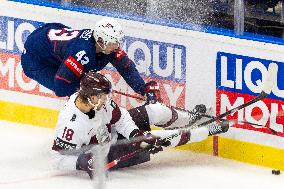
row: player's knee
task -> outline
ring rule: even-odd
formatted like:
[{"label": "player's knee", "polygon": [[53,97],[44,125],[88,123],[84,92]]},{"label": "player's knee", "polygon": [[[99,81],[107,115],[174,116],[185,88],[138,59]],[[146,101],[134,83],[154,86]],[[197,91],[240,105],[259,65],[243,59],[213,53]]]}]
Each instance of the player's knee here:
[{"label": "player's knee", "polygon": [[138,107],[128,110],[129,113],[132,118],[132,119],[141,131],[142,130],[149,131],[151,130],[149,122],[149,117],[146,110],[145,106],[144,105],[139,107]]},{"label": "player's knee", "polygon": [[159,103],[154,103],[156,104],[152,104],[146,105],[146,109],[147,113],[149,116],[149,122],[150,124],[161,125],[166,123],[172,119],[172,110],[168,107],[164,105]]}]

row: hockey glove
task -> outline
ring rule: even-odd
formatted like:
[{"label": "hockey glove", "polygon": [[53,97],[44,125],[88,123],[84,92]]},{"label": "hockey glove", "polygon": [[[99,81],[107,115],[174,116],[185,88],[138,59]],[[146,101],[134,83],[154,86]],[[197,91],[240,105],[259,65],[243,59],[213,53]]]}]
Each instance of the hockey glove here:
[{"label": "hockey glove", "polygon": [[[139,147],[144,148],[150,145],[153,147],[149,149],[149,152],[152,154],[158,153],[158,152],[163,150],[162,146],[168,146],[168,144],[164,142],[161,138],[153,135],[148,131],[136,130],[134,130],[130,135],[131,139],[133,137],[141,137],[141,139],[140,141],[135,143],[134,145]],[[147,146],[143,145],[144,142],[145,144],[146,142]]]},{"label": "hockey glove", "polygon": [[160,88],[157,82],[155,81],[151,81],[147,83],[146,82],[145,87],[146,103],[149,104],[155,104],[157,101],[162,103],[162,101],[160,93]]},{"label": "hockey glove", "polygon": [[76,163],[76,169],[78,170],[82,170],[87,172],[91,179],[93,178],[93,169],[94,171],[93,164],[93,157],[92,153],[83,153],[79,155]]},{"label": "hockey glove", "polygon": [[206,106],[203,104],[198,104],[200,105],[196,105],[194,109],[189,113],[189,124],[187,125],[191,125],[193,124],[202,118],[202,114],[205,114],[207,110]]}]

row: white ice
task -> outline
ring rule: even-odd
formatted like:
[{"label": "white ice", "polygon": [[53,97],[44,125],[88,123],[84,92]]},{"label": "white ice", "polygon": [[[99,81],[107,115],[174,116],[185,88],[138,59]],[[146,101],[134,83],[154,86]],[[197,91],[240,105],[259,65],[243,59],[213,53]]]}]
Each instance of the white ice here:
[{"label": "white ice", "polygon": [[[197,188],[240,189],[240,187],[253,189],[282,188],[284,184],[284,175],[271,175],[271,169],[252,165],[202,154],[198,154],[186,151],[174,150],[167,150],[154,156],[152,161],[138,166],[123,169],[111,172],[108,175],[106,188],[111,189],[182,189]],[[26,125],[13,123],[4,121],[0,121],[0,143],[2,148],[0,158],[0,189],[28,189],[32,188],[49,189],[90,189],[94,188],[94,184],[84,172],[60,172],[53,170],[49,161],[49,151],[52,145],[53,137],[53,130]]]}]

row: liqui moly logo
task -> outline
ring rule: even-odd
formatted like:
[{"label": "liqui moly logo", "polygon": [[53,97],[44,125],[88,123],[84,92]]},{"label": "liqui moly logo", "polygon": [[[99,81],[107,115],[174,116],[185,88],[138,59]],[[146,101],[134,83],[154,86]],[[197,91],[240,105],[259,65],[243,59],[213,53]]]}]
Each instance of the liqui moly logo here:
[{"label": "liqui moly logo", "polygon": [[220,52],[217,54],[216,69],[216,102],[217,114],[220,114],[249,101],[257,96],[262,90],[262,85],[267,75],[269,64],[277,64],[277,68],[278,72],[272,92],[268,97],[234,113],[226,117],[229,119],[234,119],[253,123],[265,126],[266,127],[258,127],[247,124],[238,123],[236,127],[258,131],[272,134],[270,128],[276,131],[279,136],[284,136],[283,130],[284,118],[283,120],[284,106],[284,85],[283,81],[284,77],[283,73],[284,69],[284,63],[280,62],[252,57]]},{"label": "liqui moly logo", "polygon": [[35,30],[38,27],[44,23],[15,18],[0,16],[0,51],[5,52],[9,52],[15,54],[20,54],[24,49],[24,43],[29,34]]},{"label": "liqui moly logo", "polygon": [[151,77],[178,82],[185,82],[186,66],[186,48],[185,46],[173,43],[167,43],[160,41],[156,41],[148,39],[136,38],[130,37],[126,37],[123,48],[127,53],[130,58],[134,61],[139,72],[147,77]]}]

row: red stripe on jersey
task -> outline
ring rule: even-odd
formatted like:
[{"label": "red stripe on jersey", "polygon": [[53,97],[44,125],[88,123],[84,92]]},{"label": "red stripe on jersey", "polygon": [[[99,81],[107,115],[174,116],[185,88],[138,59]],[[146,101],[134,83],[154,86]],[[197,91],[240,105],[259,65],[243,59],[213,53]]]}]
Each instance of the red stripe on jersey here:
[{"label": "red stripe on jersey", "polygon": [[114,108],[112,112],[112,117],[109,124],[106,125],[108,129],[108,130],[111,134],[111,126],[117,122],[121,117],[121,113],[120,108],[116,105],[114,101],[111,102],[115,104],[115,108],[113,105]]},{"label": "red stripe on jersey", "polygon": [[71,56],[69,56],[64,62],[64,63],[76,76],[80,77],[83,72],[83,66],[75,59]]},{"label": "red stripe on jersey", "polygon": [[124,57],[125,53],[125,51],[119,48],[119,49],[116,50],[115,58],[118,62],[119,61]]},{"label": "red stripe on jersey", "polygon": [[59,76],[60,75],[57,75],[54,77],[60,80],[62,80],[70,84],[72,82],[68,80]]}]

